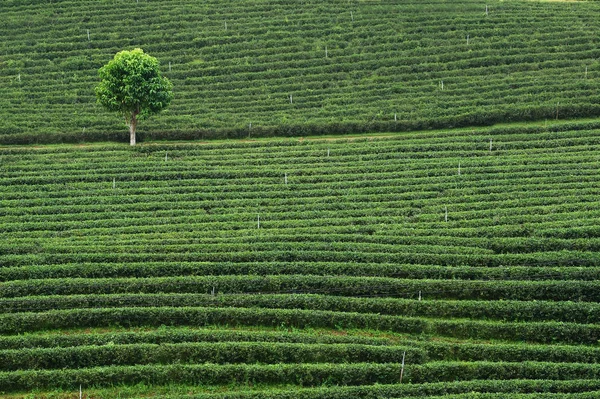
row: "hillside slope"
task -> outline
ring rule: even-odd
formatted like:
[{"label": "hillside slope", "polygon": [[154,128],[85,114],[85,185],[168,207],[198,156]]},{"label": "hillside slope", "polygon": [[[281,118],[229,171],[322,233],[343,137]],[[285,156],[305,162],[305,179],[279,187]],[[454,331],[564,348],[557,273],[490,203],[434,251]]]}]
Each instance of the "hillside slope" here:
[{"label": "hillside slope", "polygon": [[0,143],[13,143],[127,139],[123,122],[95,104],[93,88],[98,79],[97,70],[121,50],[140,47],[160,60],[165,73],[175,84],[175,101],[164,114],[139,126],[142,138],[186,138],[235,137],[405,130],[490,124],[498,122],[599,115],[600,31],[600,2],[468,1],[399,1],[389,2],[351,0],[317,1],[238,0],[234,1],[150,0],[130,1],[8,0],[0,2],[0,121]]},{"label": "hillside slope", "polygon": [[4,398],[24,397],[17,392],[54,392],[52,397],[72,397],[81,384],[87,397],[103,398],[153,396],[211,398],[363,398],[428,397],[459,398],[592,398],[600,395],[600,211],[599,124],[578,124],[431,132],[338,140],[270,140],[251,142],[147,144],[132,148],[122,145],[0,147],[0,390]]}]

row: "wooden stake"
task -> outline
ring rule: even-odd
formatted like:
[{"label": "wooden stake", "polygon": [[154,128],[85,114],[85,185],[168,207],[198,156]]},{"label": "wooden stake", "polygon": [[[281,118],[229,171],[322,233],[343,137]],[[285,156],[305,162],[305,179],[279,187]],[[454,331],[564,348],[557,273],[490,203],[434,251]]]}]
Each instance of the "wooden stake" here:
[{"label": "wooden stake", "polygon": [[400,379],[400,383],[402,383],[403,376],[404,372],[405,360],[406,351],[404,351],[402,359],[401,368]]}]

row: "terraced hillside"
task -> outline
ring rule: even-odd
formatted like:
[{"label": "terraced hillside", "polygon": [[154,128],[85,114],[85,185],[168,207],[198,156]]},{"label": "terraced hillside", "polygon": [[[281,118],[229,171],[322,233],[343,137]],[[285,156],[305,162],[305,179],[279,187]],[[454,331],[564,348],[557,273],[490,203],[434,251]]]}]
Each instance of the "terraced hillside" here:
[{"label": "terraced hillside", "polygon": [[140,125],[140,134],[148,138],[254,137],[268,135],[306,135],[374,131],[387,131],[480,125],[519,120],[537,120],[599,115],[600,2],[544,2],[513,0],[422,1],[418,0],[379,1],[353,0],[239,0],[224,2],[216,0],[97,0],[87,1],[65,0],[5,0],[0,3],[0,144],[114,139],[126,141],[127,133],[122,120],[96,106],[93,88],[98,81],[97,70],[121,50],[139,47],[161,60],[164,72],[175,85],[175,101],[163,115]]},{"label": "terraced hillside", "polygon": [[87,398],[158,396],[207,398],[597,398],[600,393],[600,199],[600,123],[590,123],[448,131],[337,140],[284,139],[247,142],[145,144],[135,148],[119,145],[4,147],[0,149],[0,386],[1,398],[23,397],[18,392],[54,392],[51,397],[74,397],[80,386]]}]

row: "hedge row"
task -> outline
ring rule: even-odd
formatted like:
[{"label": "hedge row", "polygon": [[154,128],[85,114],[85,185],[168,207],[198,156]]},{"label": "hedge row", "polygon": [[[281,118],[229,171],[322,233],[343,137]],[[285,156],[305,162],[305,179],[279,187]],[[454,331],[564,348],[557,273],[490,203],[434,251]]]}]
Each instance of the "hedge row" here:
[{"label": "hedge row", "polygon": [[[449,267],[420,264],[367,263],[318,262],[250,262],[142,262],[120,263],[71,263],[51,265],[38,265],[15,267],[0,267],[0,281],[5,282],[15,280],[84,278],[88,279],[123,278],[174,277],[188,275],[203,275],[208,276],[231,275],[318,275],[366,277],[384,277],[406,279],[446,280],[522,280],[526,281],[537,280],[574,280],[589,281],[600,280],[600,267],[545,267],[541,265],[504,268],[477,268],[466,266]],[[600,234],[600,227],[594,228]],[[365,233],[369,228],[364,226]]]},{"label": "hedge row", "polygon": [[598,302],[600,298],[600,282],[592,281],[498,281],[446,280],[413,280],[371,277],[350,277],[295,275],[267,276],[236,276],[205,276],[137,278],[129,279],[73,279],[13,281],[0,284],[0,298],[11,298],[44,295],[74,295],[136,293],[195,293],[199,294],[220,293],[274,293],[318,294],[344,296],[383,296],[413,298],[421,291],[428,299],[519,300],[524,301],[541,300]]},{"label": "hedge row", "polygon": [[470,381],[416,384],[381,384],[357,387],[349,386],[334,386],[314,388],[298,388],[291,390],[272,390],[257,392],[237,392],[209,394],[198,394],[182,396],[170,395],[164,397],[164,399],[182,399],[186,398],[195,399],[377,399],[399,397],[419,397],[423,398],[435,395],[457,395],[473,393],[497,393],[510,395],[550,393],[556,395],[562,395],[581,394],[585,395],[596,394],[600,384],[599,380],[573,380],[569,381],[549,380],[501,380],[492,379],[483,381],[476,380]]},{"label": "hedge row", "polygon": [[[222,307],[321,310],[341,312],[372,313],[396,316],[422,316],[449,319],[464,318],[484,320],[521,321],[559,321],[586,324],[600,323],[600,304],[589,302],[525,301],[479,301],[463,300],[459,301],[441,300],[423,300],[392,298],[356,298],[336,296],[291,294],[274,295],[270,294],[227,294],[219,295],[203,294],[126,294],[104,295],[89,294],[41,297],[0,298],[0,313],[38,312],[59,309],[105,308],[126,306],[131,307]],[[428,291],[423,291],[422,295],[429,296]],[[413,297],[418,296],[416,292]]]},{"label": "hedge row", "polygon": [[285,364],[334,363],[344,364],[348,363],[400,363],[402,359],[411,364],[423,363],[428,360],[425,351],[406,347],[376,346],[353,344],[306,344],[263,342],[258,343],[244,342],[157,344],[142,344],[90,346],[80,346],[69,348],[54,348],[7,350],[0,351],[0,370],[5,371],[43,369],[88,368],[92,367],[155,364],[192,364],[196,363],[233,364]]},{"label": "hedge row", "polygon": [[[85,386],[112,386],[122,384],[140,384],[163,385],[168,383],[212,385],[234,383],[250,383],[255,384],[284,383],[302,386],[318,386],[323,384],[340,385],[362,385],[398,383],[400,379],[400,372],[402,368],[400,364],[381,364],[359,363],[358,364],[250,365],[183,365],[119,366],[99,368],[50,370],[33,370],[9,372],[0,372],[0,385],[8,392],[20,390],[45,389],[52,388],[73,389],[81,384]],[[486,379],[497,380],[538,379],[543,380],[591,380],[600,378],[600,365],[539,363],[532,362],[516,363],[457,363],[446,362],[405,366],[404,381],[414,384],[421,384],[425,382]]]},{"label": "hedge row", "polygon": [[226,342],[257,342],[307,344],[351,344],[377,346],[391,345],[390,339],[357,335],[348,335],[317,331],[313,332],[290,331],[278,329],[274,331],[258,331],[239,329],[231,329],[220,327],[202,329],[185,327],[181,328],[161,328],[157,330],[146,331],[115,329],[108,332],[88,333],[73,331],[68,334],[53,333],[4,336],[0,336],[0,350],[11,350],[45,348],[62,348],[82,346],[122,345],[135,344],[152,344],[156,345],[201,342],[213,343]]},{"label": "hedge row", "polygon": [[61,310],[42,313],[26,313],[8,314],[0,316],[0,334],[15,334],[25,332],[52,329],[104,327],[117,325],[126,327],[137,326],[181,325],[194,326],[220,325],[237,326],[286,326],[303,328],[312,327],[339,328],[363,328],[406,333],[439,335],[451,337],[535,342],[544,343],[596,344],[600,338],[600,326],[596,324],[581,324],[550,322],[537,322],[519,323],[458,320],[443,320],[367,314],[277,309],[215,308],[162,308],[124,308]]}]

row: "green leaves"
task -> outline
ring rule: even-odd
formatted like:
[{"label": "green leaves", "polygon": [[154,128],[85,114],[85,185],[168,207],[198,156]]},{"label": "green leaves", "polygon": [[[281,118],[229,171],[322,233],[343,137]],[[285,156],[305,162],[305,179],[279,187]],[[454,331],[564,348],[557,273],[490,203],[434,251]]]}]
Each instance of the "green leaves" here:
[{"label": "green leaves", "polygon": [[140,48],[129,51],[122,51],[116,54],[113,60],[97,71],[101,81],[96,87],[97,101],[110,111],[121,113],[129,122],[135,116],[146,117],[159,112],[171,103],[172,97],[172,83],[166,78],[160,76],[159,64],[157,59],[146,54]]}]

